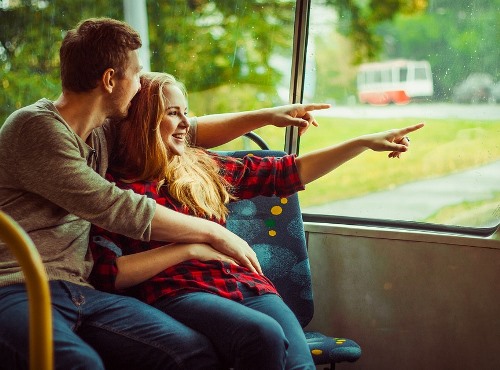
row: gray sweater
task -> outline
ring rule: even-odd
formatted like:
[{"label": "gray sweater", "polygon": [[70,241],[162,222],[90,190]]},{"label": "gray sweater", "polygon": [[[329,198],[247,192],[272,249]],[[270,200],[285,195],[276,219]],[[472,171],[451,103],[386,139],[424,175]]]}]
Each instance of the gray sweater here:
[{"label": "gray sweater", "polygon": [[[65,122],[51,101],[42,99],[34,104],[14,112],[0,129],[0,209],[17,221],[32,239],[40,253],[50,280],[64,280],[83,285],[89,285],[87,279],[92,268],[92,260],[88,246],[89,231],[91,223],[114,232],[138,239],[148,240],[151,232],[150,226],[156,205],[155,201],[129,191],[123,191],[103,178],[108,166],[108,149],[107,140],[112,140],[111,131],[107,125],[94,130],[91,139],[92,147],[86,144]],[[23,282],[24,278],[18,263],[6,245],[0,241],[0,286]]]}]

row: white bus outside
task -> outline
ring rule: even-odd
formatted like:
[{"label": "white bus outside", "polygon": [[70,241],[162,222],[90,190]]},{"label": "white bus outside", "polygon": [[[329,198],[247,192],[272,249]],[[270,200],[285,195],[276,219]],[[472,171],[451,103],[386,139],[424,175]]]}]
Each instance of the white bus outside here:
[{"label": "white bus outside", "polygon": [[431,97],[433,94],[433,82],[431,68],[429,62],[399,59],[389,61],[361,64],[358,71],[357,82],[358,98],[361,103],[366,103],[376,105],[384,105],[392,103],[399,104],[407,104],[413,99]]}]

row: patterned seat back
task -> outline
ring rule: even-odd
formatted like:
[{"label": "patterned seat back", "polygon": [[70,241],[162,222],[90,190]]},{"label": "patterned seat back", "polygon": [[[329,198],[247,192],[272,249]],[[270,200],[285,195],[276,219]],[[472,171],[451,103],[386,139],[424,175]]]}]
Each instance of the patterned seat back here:
[{"label": "patterned seat back", "polygon": [[[300,207],[297,194],[285,198],[260,196],[247,200],[242,200],[229,204],[230,214],[227,221],[227,227],[248,242],[257,254],[265,275],[274,283],[279,293],[296,315],[303,328],[311,321],[314,311],[310,268]],[[280,151],[258,150],[251,151],[217,152],[235,157],[241,157],[250,153],[257,156],[282,156],[286,153]]]}]

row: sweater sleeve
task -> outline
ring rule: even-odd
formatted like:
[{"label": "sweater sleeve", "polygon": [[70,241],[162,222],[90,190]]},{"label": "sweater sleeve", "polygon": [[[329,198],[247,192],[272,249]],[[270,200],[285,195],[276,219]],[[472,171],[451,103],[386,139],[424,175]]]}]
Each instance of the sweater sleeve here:
[{"label": "sweater sleeve", "polygon": [[20,186],[26,190],[46,199],[62,208],[68,212],[106,229],[138,239],[150,239],[150,225],[156,205],[154,201],[144,196],[121,190],[95,172],[87,163],[86,152],[86,144],[82,142],[70,128],[56,118],[51,118],[45,115],[33,118],[25,122],[16,138],[14,145],[18,163],[15,169]]}]

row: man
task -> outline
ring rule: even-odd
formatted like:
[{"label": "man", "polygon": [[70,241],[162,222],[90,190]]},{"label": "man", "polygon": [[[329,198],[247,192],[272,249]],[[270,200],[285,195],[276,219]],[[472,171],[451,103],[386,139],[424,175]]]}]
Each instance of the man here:
[{"label": "man", "polygon": [[[137,50],[141,45],[140,35],[124,22],[102,18],[85,20],[66,34],[60,49],[62,94],[54,103],[44,98],[15,112],[8,118],[0,131],[0,209],[11,216],[26,230],[41,254],[50,282],[53,311],[55,365],[56,369],[215,369],[219,367],[218,359],[211,344],[205,337],[150,307],[130,298],[103,293],[92,288],[87,280],[92,267],[92,258],[88,249],[90,222],[111,231],[138,239],[209,244],[220,258],[231,258],[255,271],[261,272],[255,254],[245,241],[215,223],[181,214],[159,206],[151,199],[118,189],[103,178],[107,168],[108,152],[114,137],[112,123],[126,117],[131,100],[140,88],[139,81],[140,66]],[[0,244],[0,367],[11,369],[28,368],[28,305],[23,275],[17,263],[4,244]],[[194,122],[194,142],[206,146],[218,145],[264,124],[282,126],[295,125],[304,130],[314,121],[307,111],[327,107],[323,105],[294,105],[256,111],[203,117]]]}]

